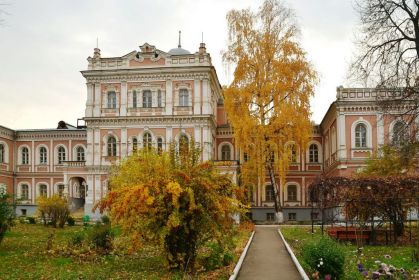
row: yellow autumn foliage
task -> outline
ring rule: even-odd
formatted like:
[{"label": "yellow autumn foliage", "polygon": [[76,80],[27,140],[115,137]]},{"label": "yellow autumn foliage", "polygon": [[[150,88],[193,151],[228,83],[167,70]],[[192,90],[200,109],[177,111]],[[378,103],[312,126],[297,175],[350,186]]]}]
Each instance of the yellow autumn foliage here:
[{"label": "yellow autumn foliage", "polygon": [[249,159],[242,167],[242,175],[243,183],[258,185],[264,183],[267,163],[272,161],[275,171],[279,173],[283,181],[288,168],[291,151],[291,141],[304,150],[310,136],[312,128],[309,100],[314,94],[314,89],[318,80],[316,72],[307,60],[306,55],[297,41],[298,31],[291,11],[279,1],[273,0],[266,0],[256,13],[248,9],[230,11],[227,16],[229,35],[229,43],[227,51],[223,55],[224,61],[235,64],[234,79],[230,85],[224,89],[225,107],[229,120],[234,132],[235,145],[241,150],[241,162],[245,153]]}]

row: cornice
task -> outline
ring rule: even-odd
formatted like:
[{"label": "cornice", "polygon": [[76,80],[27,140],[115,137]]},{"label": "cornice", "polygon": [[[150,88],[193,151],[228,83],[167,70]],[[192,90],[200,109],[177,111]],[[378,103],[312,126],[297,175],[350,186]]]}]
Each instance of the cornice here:
[{"label": "cornice", "polygon": [[158,116],[136,117],[108,117],[88,118],[84,118],[85,121],[88,128],[96,127],[117,126],[142,125],[152,126],[153,125],[160,125],[162,124],[167,125],[178,126],[182,124],[200,124],[208,122],[214,127],[216,126],[215,119],[213,115],[202,115],[196,116],[192,115],[186,116],[179,116],[171,115],[169,116]]},{"label": "cornice", "polygon": [[65,130],[59,130],[55,131],[18,131],[16,134],[16,140],[20,141],[25,140],[81,140],[86,140],[87,138],[87,134],[86,130],[81,130],[83,131],[77,130],[73,131]]}]

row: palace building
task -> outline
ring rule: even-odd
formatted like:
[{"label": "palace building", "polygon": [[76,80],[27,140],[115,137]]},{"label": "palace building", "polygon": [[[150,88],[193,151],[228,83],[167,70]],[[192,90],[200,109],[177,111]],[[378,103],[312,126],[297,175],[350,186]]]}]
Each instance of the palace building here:
[{"label": "palace building", "polygon": [[[191,53],[180,46],[165,52],[146,42],[137,50],[119,57],[102,57],[99,49],[95,47],[93,57],[89,57],[87,70],[81,72],[86,81],[86,105],[83,125],[73,126],[61,120],[56,129],[13,130],[0,125],[0,187],[17,197],[17,215],[35,215],[38,196],[66,195],[70,200],[72,210],[81,209],[87,215],[96,217],[100,214],[91,212],[94,204],[106,194],[108,173],[111,166],[141,147],[151,146],[165,151],[169,142],[194,139],[202,149],[202,160],[214,160],[221,171],[232,175],[232,180],[237,180],[236,176],[243,157],[234,145],[231,128],[224,110],[222,88],[204,43],[201,43],[197,52]],[[405,124],[404,120],[391,114],[383,115],[375,104],[377,95],[384,96],[391,93],[371,89],[338,87],[336,101],[332,103],[321,123],[313,126],[312,136],[307,150],[295,149],[286,179],[281,185],[280,198],[285,220],[309,220],[318,213],[312,213],[307,187],[320,174],[349,176],[364,165],[371,152],[386,143],[400,141],[403,136],[399,131]],[[252,218],[257,221],[274,221],[274,191],[267,178],[266,185],[251,192]]]}]

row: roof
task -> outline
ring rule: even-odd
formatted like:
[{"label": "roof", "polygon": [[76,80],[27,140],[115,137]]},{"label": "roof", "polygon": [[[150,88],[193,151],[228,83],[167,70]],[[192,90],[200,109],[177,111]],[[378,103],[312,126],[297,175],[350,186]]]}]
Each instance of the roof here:
[{"label": "roof", "polygon": [[174,48],[170,50],[169,50],[168,54],[173,55],[185,55],[192,54],[189,51],[184,49],[180,47],[176,48]]}]

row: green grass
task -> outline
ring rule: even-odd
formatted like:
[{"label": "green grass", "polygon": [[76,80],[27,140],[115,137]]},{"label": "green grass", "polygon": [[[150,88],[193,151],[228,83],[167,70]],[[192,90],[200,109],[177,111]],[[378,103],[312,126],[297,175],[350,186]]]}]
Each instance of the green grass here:
[{"label": "green grass", "polygon": [[[74,257],[62,256],[46,251],[47,241],[50,234],[54,234],[53,245],[53,250],[57,251],[67,244],[74,232],[82,230],[81,226],[69,227],[59,229],[47,228],[41,225],[16,224],[6,236],[0,246],[0,279],[182,279],[182,273],[170,271],[164,266],[164,260],[160,252],[156,247],[148,246],[134,254],[117,253],[104,256],[96,256],[92,259],[87,259],[80,260]],[[224,267],[215,271],[207,272],[200,272],[199,279],[228,279],[230,271],[234,268],[234,263],[228,267]],[[249,236],[249,232],[241,232],[237,237],[237,259]]]},{"label": "green grass", "polygon": [[[372,246],[364,245],[361,253],[358,253],[357,246],[348,242],[340,243],[342,248],[345,252],[345,275],[344,279],[364,279],[357,270],[357,263],[361,263],[372,272],[376,267],[375,261],[380,261],[398,268],[403,268],[407,270],[412,274],[415,270],[419,274],[419,263],[412,261],[412,253],[415,246]],[[311,232],[311,226],[282,226],[280,229],[285,238],[292,248],[298,259],[305,270],[308,271],[310,270],[301,258],[301,253],[303,246],[309,242],[315,241],[321,238],[321,231],[319,227],[315,227],[315,231],[313,235]],[[385,257],[387,255],[392,257],[389,259]]]}]

